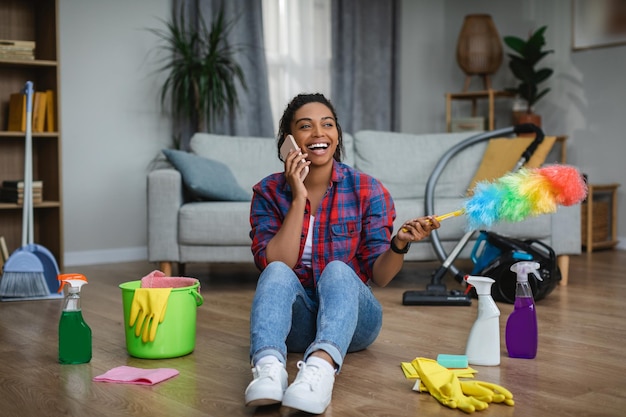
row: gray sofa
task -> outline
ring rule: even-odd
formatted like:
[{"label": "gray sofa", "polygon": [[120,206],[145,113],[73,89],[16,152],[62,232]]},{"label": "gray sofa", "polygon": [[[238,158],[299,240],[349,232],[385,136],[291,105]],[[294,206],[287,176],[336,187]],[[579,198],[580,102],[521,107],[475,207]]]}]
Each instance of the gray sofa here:
[{"label": "gray sofa", "polygon": [[[165,162],[148,173],[148,239],[149,261],[158,263],[161,270],[168,274],[172,272],[172,263],[252,262],[249,233],[249,201],[191,201],[180,172]],[[424,215],[424,197],[426,182],[437,161],[450,147],[472,135],[466,133],[418,134],[371,131],[360,131],[353,135],[344,134],[345,157],[344,162],[377,178],[388,188],[394,200],[397,214],[394,230],[406,219]],[[252,186],[267,174],[284,170],[278,158],[275,138],[239,137],[197,133],[190,141],[190,153],[226,164],[238,184],[250,195]],[[539,239],[553,248],[558,257],[563,276],[563,284],[567,282],[568,254],[580,254],[580,206],[559,207],[555,214],[534,217],[519,223],[501,223],[490,229],[504,235],[526,239]],[[460,209],[471,180],[481,162],[487,143],[483,142],[472,146],[453,158],[439,177],[435,191],[434,206],[436,215]],[[448,254],[465,233],[465,218],[460,217],[444,220],[438,233],[441,244]],[[404,260],[410,261],[438,260],[430,241],[422,241],[412,245]],[[468,258],[473,244],[471,240],[458,258]],[[215,179],[217,185],[224,186],[220,179]]]}]

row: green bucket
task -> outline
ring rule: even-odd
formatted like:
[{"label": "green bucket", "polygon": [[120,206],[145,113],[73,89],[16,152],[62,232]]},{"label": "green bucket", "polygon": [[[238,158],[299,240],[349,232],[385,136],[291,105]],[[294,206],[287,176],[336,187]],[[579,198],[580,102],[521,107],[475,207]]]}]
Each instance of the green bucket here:
[{"label": "green bucket", "polygon": [[135,290],[141,286],[141,280],[123,283],[119,285],[122,291],[126,345],[129,354],[134,357],[150,359],[159,359],[183,356],[192,352],[195,346],[197,307],[203,303],[203,299],[199,292],[199,282],[191,286],[172,289],[167,302],[167,306],[164,320],[158,326],[154,341],[143,342],[141,335],[135,337],[135,327],[129,326],[131,308]]}]

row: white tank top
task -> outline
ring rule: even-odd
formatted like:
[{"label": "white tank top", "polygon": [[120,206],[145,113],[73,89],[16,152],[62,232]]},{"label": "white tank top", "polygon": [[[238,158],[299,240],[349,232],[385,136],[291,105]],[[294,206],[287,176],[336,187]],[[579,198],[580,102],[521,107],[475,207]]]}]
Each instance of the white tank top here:
[{"label": "white tank top", "polygon": [[311,267],[312,249],[312,231],[314,230],[315,218],[314,216],[310,216],[310,223],[304,247],[301,261],[306,267]]}]

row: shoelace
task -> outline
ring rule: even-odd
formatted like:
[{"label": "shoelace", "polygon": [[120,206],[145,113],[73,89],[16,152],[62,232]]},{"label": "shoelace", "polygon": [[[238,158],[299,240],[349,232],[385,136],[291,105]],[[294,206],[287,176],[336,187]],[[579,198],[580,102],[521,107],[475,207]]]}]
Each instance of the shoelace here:
[{"label": "shoelace", "polygon": [[279,377],[280,372],[279,371],[280,368],[274,364],[267,364],[261,367],[257,366],[256,369],[258,377],[257,379],[268,378],[269,378],[273,380],[277,380]]},{"label": "shoelace", "polygon": [[312,390],[318,385],[322,377],[322,370],[316,366],[308,365],[304,361],[299,361],[297,364],[298,369],[302,370],[298,373],[297,380],[293,383],[299,383],[308,384]]}]

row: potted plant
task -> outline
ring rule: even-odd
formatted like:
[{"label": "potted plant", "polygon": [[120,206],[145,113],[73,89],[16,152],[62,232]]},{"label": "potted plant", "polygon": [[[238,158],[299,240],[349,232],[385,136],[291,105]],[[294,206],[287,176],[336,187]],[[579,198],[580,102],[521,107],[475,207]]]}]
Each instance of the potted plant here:
[{"label": "potted plant", "polygon": [[[540,90],[539,84],[545,81],[553,74],[553,70],[549,68],[536,68],[538,62],[548,54],[553,52],[553,50],[544,50],[545,42],[544,34],[548,26],[543,26],[530,35],[527,40],[514,36],[505,36],[504,41],[507,46],[516,53],[507,54],[510,58],[509,67],[514,75],[519,81],[518,87],[512,88],[508,88],[507,90],[515,93],[526,102],[526,111],[519,114],[516,123],[521,123],[530,122],[540,126],[541,122],[540,116],[533,113],[533,105],[550,91],[550,87]],[[521,121],[519,117],[525,118]]]},{"label": "potted plant", "polygon": [[164,21],[166,29],[148,29],[163,41],[162,47],[169,53],[158,70],[167,72],[167,76],[160,90],[161,105],[165,108],[169,98],[172,106],[172,114],[174,118],[187,117],[194,122],[196,131],[201,132],[208,132],[216,118],[222,116],[226,110],[235,110],[239,105],[236,87],[236,80],[240,82],[243,88],[247,89],[242,68],[234,58],[238,49],[227,44],[227,36],[234,25],[236,19],[226,21],[222,6],[212,21],[210,31],[203,18],[199,17],[197,26],[185,20],[183,7],[169,22]]}]

